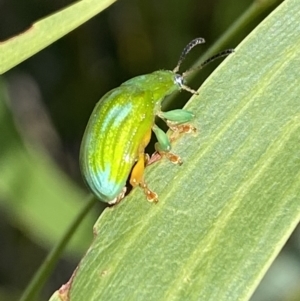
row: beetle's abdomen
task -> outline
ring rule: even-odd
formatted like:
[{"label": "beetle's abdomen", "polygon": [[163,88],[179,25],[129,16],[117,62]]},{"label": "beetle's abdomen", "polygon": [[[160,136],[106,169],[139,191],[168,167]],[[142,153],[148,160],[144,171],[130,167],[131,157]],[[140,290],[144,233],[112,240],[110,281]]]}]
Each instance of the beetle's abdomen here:
[{"label": "beetle's abdomen", "polygon": [[128,85],[117,88],[107,93],[97,104],[89,120],[82,142],[80,154],[81,168],[84,178],[88,185],[98,198],[105,202],[110,202],[119,195],[125,185],[131,170],[137,158],[139,146],[144,137],[151,128],[154,121],[154,104],[151,98],[151,93],[146,91],[142,91],[133,86]]}]

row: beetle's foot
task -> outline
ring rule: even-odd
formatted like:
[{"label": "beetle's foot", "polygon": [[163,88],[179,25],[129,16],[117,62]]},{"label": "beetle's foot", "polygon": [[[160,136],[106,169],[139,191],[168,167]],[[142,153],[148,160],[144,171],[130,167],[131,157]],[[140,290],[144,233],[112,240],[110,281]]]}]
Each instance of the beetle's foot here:
[{"label": "beetle's foot", "polygon": [[177,155],[171,152],[159,152],[160,156],[164,156],[165,157],[171,162],[174,164],[182,165],[183,162],[181,158]]},{"label": "beetle's foot", "polygon": [[183,161],[181,160],[180,156],[177,155],[173,153],[169,152],[159,151],[155,151],[147,163],[147,166],[152,164],[162,159],[162,157],[165,157],[174,164],[182,165]]},{"label": "beetle's foot", "polygon": [[150,190],[146,184],[145,183],[141,183],[139,184],[140,186],[143,190],[146,196],[148,201],[150,202],[157,203],[158,201],[158,196],[154,191]]},{"label": "beetle's foot", "polygon": [[173,132],[170,137],[170,141],[172,142],[177,139],[180,134],[182,134],[195,133],[197,130],[193,125],[189,124],[183,124],[177,125],[170,123],[168,123],[169,128],[173,131]]},{"label": "beetle's foot", "polygon": [[150,158],[148,155],[148,159],[146,163],[147,166],[152,164],[160,160],[161,160],[162,156],[158,151],[155,151],[151,156]]},{"label": "beetle's foot", "polygon": [[128,188],[124,187],[123,188],[119,195],[111,201],[107,203],[110,205],[114,205],[119,203],[125,196],[127,189]]}]

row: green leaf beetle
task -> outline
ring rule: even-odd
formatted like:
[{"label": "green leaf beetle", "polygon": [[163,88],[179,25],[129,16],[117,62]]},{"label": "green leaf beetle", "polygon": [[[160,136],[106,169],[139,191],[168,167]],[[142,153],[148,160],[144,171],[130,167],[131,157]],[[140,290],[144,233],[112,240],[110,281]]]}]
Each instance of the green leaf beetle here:
[{"label": "green leaf beetle", "polygon": [[[155,146],[158,156],[164,156],[174,163],[181,163],[180,157],[170,152],[171,148],[171,141],[181,133],[186,133],[194,131],[194,127],[186,123],[193,119],[193,113],[186,110],[180,109],[165,112],[161,112],[161,104],[165,97],[176,91],[185,90],[197,95],[197,92],[188,87],[184,83],[185,76],[195,69],[191,69],[181,74],[178,73],[179,68],[187,53],[194,47],[205,42],[203,38],[196,38],[185,47],[180,57],[177,65],[173,71],[165,70],[156,71],[152,73],[135,77],[125,82],[120,86],[106,93],[95,106],[86,128],[81,145],[80,154],[80,165],[84,180],[92,191],[101,201],[111,204],[117,203],[124,197],[126,190],[126,181],[131,173],[129,182],[133,187],[140,186],[144,191],[149,202],[157,202],[158,198],[156,193],[149,189],[143,178],[144,169],[149,161],[149,156],[144,153],[145,149],[149,142],[153,131],[158,141]],[[174,135],[169,138],[155,123],[156,116],[164,120]],[[202,67],[216,58],[227,55],[234,51],[229,49],[214,56],[202,63],[197,69]]]}]

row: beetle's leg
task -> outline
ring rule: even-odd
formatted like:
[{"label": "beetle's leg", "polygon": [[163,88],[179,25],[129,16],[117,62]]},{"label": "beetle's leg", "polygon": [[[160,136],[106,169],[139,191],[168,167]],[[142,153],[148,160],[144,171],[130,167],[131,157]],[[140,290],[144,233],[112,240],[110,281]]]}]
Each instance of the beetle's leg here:
[{"label": "beetle's leg", "polygon": [[173,132],[170,137],[170,141],[172,142],[177,139],[180,134],[185,133],[192,133],[196,131],[196,128],[190,124],[186,123],[190,121],[195,117],[193,113],[189,111],[181,109],[175,109],[177,110],[173,110],[165,112],[158,112],[158,116],[164,120],[168,126]]},{"label": "beetle's leg", "polygon": [[137,162],[133,168],[130,179],[130,184],[134,187],[138,185],[143,189],[148,201],[151,202],[156,202],[158,201],[158,197],[156,193],[148,188],[147,184],[144,182],[143,175],[145,167],[145,158],[143,153],[142,153]]},{"label": "beetle's leg", "polygon": [[157,114],[157,116],[166,121],[170,121],[175,124],[181,124],[186,123],[192,120],[195,116],[192,112],[182,109],[174,109],[176,110],[172,110],[165,112],[159,111]]},{"label": "beetle's leg", "polygon": [[152,128],[152,129],[155,134],[158,141],[155,145],[155,148],[157,152],[158,152],[160,156],[164,156],[168,158],[172,163],[177,164],[182,164],[181,158],[177,155],[170,152],[171,148],[171,144],[170,140],[164,131],[159,128],[155,123]]},{"label": "beetle's leg", "polygon": [[142,188],[149,202],[156,202],[158,201],[158,197],[156,193],[148,188],[147,184],[144,181],[144,176],[143,178],[145,167],[147,163],[149,156],[144,153],[145,148],[149,142],[151,137],[151,128],[150,130],[144,138],[141,144],[140,145],[138,153],[138,159],[132,170],[130,178],[130,183],[134,188],[138,185]]}]

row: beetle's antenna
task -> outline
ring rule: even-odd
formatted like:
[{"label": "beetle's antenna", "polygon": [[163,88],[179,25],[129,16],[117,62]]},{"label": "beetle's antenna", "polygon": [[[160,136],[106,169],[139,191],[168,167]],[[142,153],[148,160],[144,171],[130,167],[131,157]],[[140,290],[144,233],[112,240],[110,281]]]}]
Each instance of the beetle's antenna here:
[{"label": "beetle's antenna", "polygon": [[174,68],[173,72],[176,73],[178,72],[181,64],[185,58],[187,54],[191,51],[191,49],[195,47],[196,45],[205,43],[205,40],[203,38],[199,37],[200,38],[197,38],[188,43],[188,44],[183,50],[181,54],[178,62],[176,67]]},{"label": "beetle's antenna", "polygon": [[234,52],[234,49],[227,49],[215,55],[214,55],[206,60],[198,66],[194,68],[189,69],[182,74],[183,77],[185,77],[189,74],[196,70],[202,69],[205,66],[216,59],[226,56]]}]

